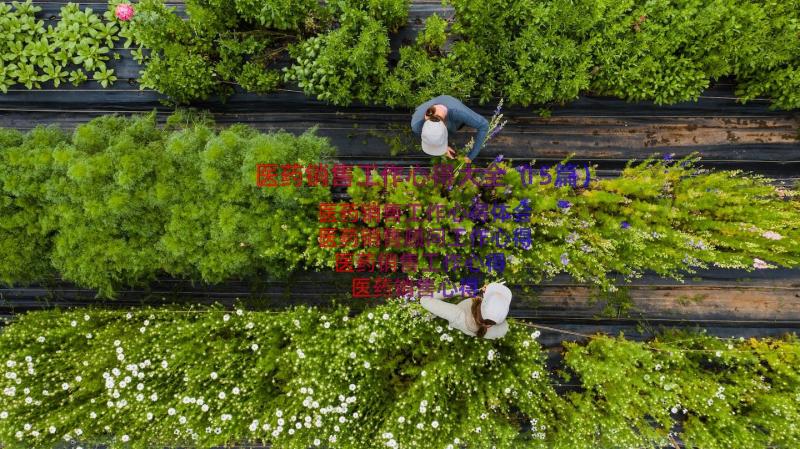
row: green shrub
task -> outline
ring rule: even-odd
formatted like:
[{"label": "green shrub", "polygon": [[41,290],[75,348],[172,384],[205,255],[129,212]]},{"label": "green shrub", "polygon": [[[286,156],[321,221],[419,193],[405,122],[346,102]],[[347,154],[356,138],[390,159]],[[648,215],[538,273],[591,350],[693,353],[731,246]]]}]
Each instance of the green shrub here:
[{"label": "green shrub", "polygon": [[[319,7],[319,1],[313,0],[235,0],[236,12],[246,20],[255,22],[264,27],[282,30],[297,30],[303,27],[307,16]],[[228,6],[228,1],[214,0],[215,6]]]},{"label": "green shrub", "polygon": [[224,100],[234,92],[233,86],[238,83],[246,90],[262,93],[274,91],[279,86],[280,73],[271,66],[285,53],[288,44],[297,40],[307,31],[315,29],[322,13],[318,12],[317,2],[272,1],[266,3],[241,0],[234,3],[217,1],[193,0],[186,2],[186,19],[181,18],[174,7],[169,7],[161,0],[144,0],[137,4],[137,12],[122,34],[128,38],[127,46],[135,43],[138,47],[136,54],[138,62],[146,65],[141,74],[141,87],[154,89],[165,94],[175,103],[182,104],[197,100],[206,100],[216,95]]},{"label": "green shrub", "polygon": [[389,41],[385,26],[381,22],[358,10],[348,10],[348,19],[338,28],[323,35],[313,37],[289,49],[296,62],[290,67],[285,69],[285,81],[295,81],[306,94],[337,105],[345,105],[357,101],[365,103],[374,101],[377,90],[384,82],[388,68]]},{"label": "green shrub", "polygon": [[119,29],[111,12],[107,10],[101,17],[90,8],[80,9],[77,3],[68,3],[61,7],[56,25],[46,25],[37,14],[43,9],[33,4],[31,0],[22,2],[0,3],[0,34],[4,37],[0,43],[0,91],[7,94],[8,88],[20,83],[29,89],[41,88],[41,83],[52,81],[55,88],[68,80],[77,86],[88,79],[87,72],[105,88],[116,80],[113,69],[107,69],[106,63],[112,55],[116,60],[121,56],[112,52]]},{"label": "green shrub", "polygon": [[57,268],[64,278],[84,286],[98,289],[101,296],[112,296],[119,285],[138,285],[161,273],[197,278],[210,282],[265,273],[277,279],[299,266],[320,266],[328,264],[316,241],[317,204],[330,199],[328,187],[263,189],[256,187],[255,168],[257,163],[312,163],[333,156],[333,147],[310,131],[298,137],[282,132],[265,135],[240,124],[216,134],[208,117],[182,114],[171,117],[165,130],[157,127],[154,114],[129,119],[116,116],[103,116],[77,128],[71,139],[55,128],[39,128],[28,134],[3,132],[0,177],[2,210],[8,218],[0,230],[0,245],[15,263],[2,266],[0,280],[8,284],[39,280]]},{"label": "green shrub", "polygon": [[748,101],[762,95],[772,99],[771,109],[795,109],[800,107],[800,20],[798,14],[800,3],[796,0],[783,2],[745,3],[736,8],[736,21],[743,24],[735,40],[736,51],[735,68],[738,81],[736,95],[741,97],[741,101]]},{"label": "green shrub", "polygon": [[42,200],[49,191],[62,181],[53,172],[53,156],[60,154],[64,146],[69,140],[67,135],[56,126],[38,128],[26,134],[13,130],[3,129],[0,134],[0,213],[4,218],[0,223],[0,249],[4,255],[4,263],[0,264],[0,282],[8,284],[18,283],[22,284],[45,279],[52,270],[48,256],[51,251],[50,232],[57,227],[57,218]]},{"label": "green shrub", "polygon": [[[647,344],[598,335],[585,345],[569,343],[563,348],[564,368],[548,373],[548,351],[537,342],[538,334],[512,318],[507,335],[499,340],[476,339],[450,329],[415,304],[392,301],[350,318],[344,308],[328,311],[304,307],[278,312],[226,312],[217,308],[188,310],[140,309],[125,311],[76,310],[32,312],[21,316],[0,333],[0,355],[6,375],[0,378],[4,401],[0,409],[0,438],[8,448],[46,448],[68,441],[137,449],[155,446],[211,447],[248,441],[291,449],[318,447],[364,449],[382,446],[409,448],[452,448],[465,444],[471,447],[525,448],[669,447],[671,434],[693,449],[793,447],[799,442],[797,393],[800,388],[800,345],[796,338],[749,340],[720,339],[700,334],[667,334]],[[574,386],[568,390],[554,387],[559,383]]]},{"label": "green shrub", "polygon": [[71,146],[54,157],[53,170],[67,178],[47,193],[51,212],[60,219],[57,232],[53,237],[52,264],[65,278],[98,289],[102,295],[111,295],[114,285],[136,285],[154,276],[162,265],[157,244],[165,222],[163,209],[157,202],[157,170],[166,164],[163,153],[163,133],[156,127],[155,114],[131,120],[115,116],[105,116],[79,127],[74,134]]},{"label": "green shrub", "polygon": [[339,18],[339,22],[346,22],[353,10],[359,10],[367,13],[370,17],[383,23],[389,32],[394,32],[407,24],[410,0],[339,0],[331,3],[332,8]]},{"label": "green shrub", "polygon": [[[389,32],[397,31],[408,20],[407,0],[336,1],[319,7],[304,2],[228,3],[193,0],[188,2],[186,24],[159,0],[144,0],[138,7],[136,19],[123,33],[143,46],[134,55],[143,62],[142,48],[150,48],[155,55],[142,74],[143,84],[182,102],[231,93],[236,82],[248,90],[266,93],[278,87],[279,80],[271,65],[287,48],[294,61],[283,81],[296,81],[305,93],[332,104],[373,103],[394,106],[417,106],[418,99],[448,93],[483,103],[498,95],[517,105],[564,103],[587,91],[630,100],[670,104],[697,99],[713,80],[732,75],[740,81],[735,91],[743,103],[763,95],[772,98],[772,108],[792,109],[798,105],[798,26],[800,14],[796,1],[766,4],[732,0],[639,1],[543,0],[529,3],[509,0],[449,0],[456,14],[449,36],[446,21],[433,13],[413,45],[400,45],[397,67],[387,67]],[[443,48],[449,37],[453,45]]]},{"label": "green shrub", "polygon": [[708,87],[710,80],[732,73],[731,63],[736,56],[737,49],[734,40],[737,30],[727,24],[738,2],[683,0],[676,2],[656,2],[639,4],[631,0],[613,6],[607,10],[603,21],[597,24],[599,37],[594,50],[598,69],[591,86],[601,93],[618,96],[630,100],[652,100],[657,104],[666,104],[689,100],[697,100],[701,92]]},{"label": "green shrub", "polygon": [[488,69],[491,59],[484,51],[470,42],[456,42],[447,56],[433,56],[420,47],[401,47],[400,52],[400,60],[381,87],[380,95],[387,106],[416,106],[438,95],[447,94],[463,99],[476,96],[482,102],[488,101],[491,94],[491,86],[485,82],[483,76],[487,75]]},{"label": "green shrub", "polygon": [[[694,273],[696,268],[718,267],[751,269],[762,267],[762,259],[788,268],[800,264],[800,234],[795,224],[800,218],[796,201],[784,201],[779,191],[760,175],[749,175],[739,171],[719,171],[695,170],[688,156],[679,165],[650,158],[635,165],[631,161],[618,178],[597,180],[592,173],[589,188],[555,187],[555,180],[569,174],[570,170],[550,166],[545,171],[550,183],[537,166],[532,172],[532,183],[523,183],[523,177],[505,161],[493,164],[493,172],[501,177],[497,187],[477,187],[488,181],[488,175],[473,175],[474,182],[468,180],[463,166],[451,189],[426,177],[417,187],[410,179],[398,178],[396,186],[384,191],[382,174],[372,173],[377,187],[351,186],[348,190],[353,203],[421,204],[425,207],[441,204],[447,212],[459,206],[465,208],[464,217],[477,201],[491,210],[493,204],[504,204],[509,214],[527,199],[532,215],[529,223],[500,217],[503,213],[488,214],[484,224],[473,220],[455,221],[453,216],[428,217],[427,227],[446,230],[449,244],[428,243],[423,247],[394,247],[384,244],[383,252],[416,254],[420,271],[412,268],[408,274],[446,280],[471,276],[464,263],[469,255],[484,261],[492,253],[505,253],[507,263],[503,272],[489,271],[484,262],[479,268],[484,274],[518,283],[537,283],[564,271],[580,282],[590,282],[610,291],[617,289],[607,274],[618,273],[630,280],[639,277],[647,270],[681,280],[683,272]],[[523,249],[521,244],[497,245],[493,239],[501,231],[510,238],[519,227],[531,228],[532,249]],[[458,269],[429,273],[426,254],[434,254],[438,270],[445,255],[455,254],[461,257]],[[401,230],[420,227],[406,211],[397,223],[383,221],[376,226]],[[492,234],[483,245],[471,243],[470,235],[478,227]],[[576,186],[583,186],[586,174],[582,168],[571,172],[577,177]],[[452,244],[457,229],[464,229],[461,246]],[[363,223],[337,223],[339,227],[363,227]],[[365,174],[356,168],[354,178],[363,183]],[[335,248],[336,252],[369,250]],[[457,162],[448,162],[442,166],[456,168]],[[559,207],[559,201],[568,201],[568,207]]]},{"label": "green shrub", "polygon": [[424,30],[417,36],[417,42],[431,52],[439,51],[443,49],[447,38],[446,30],[447,26],[447,21],[443,19],[435,13],[426,18]]}]

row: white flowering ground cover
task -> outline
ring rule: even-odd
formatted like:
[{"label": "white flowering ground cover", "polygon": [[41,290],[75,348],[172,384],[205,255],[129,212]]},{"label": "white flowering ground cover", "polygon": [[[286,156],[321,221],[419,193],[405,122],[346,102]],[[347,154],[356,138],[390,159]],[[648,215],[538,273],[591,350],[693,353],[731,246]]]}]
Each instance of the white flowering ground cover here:
[{"label": "white flowering ground cover", "polygon": [[[240,442],[267,443],[282,449],[318,447],[335,448],[620,448],[663,447],[678,439],[691,448],[797,448],[800,437],[800,342],[793,336],[772,340],[719,339],[700,334],[667,335],[648,343],[598,336],[586,344],[564,344],[562,369],[549,373],[537,332],[511,319],[509,334],[497,341],[473,339],[445,326],[414,303],[392,301],[351,318],[343,307],[330,311],[301,307],[279,312],[227,312],[217,308],[182,311],[146,308],[128,312],[91,309],[27,313],[0,332],[0,444],[6,448],[49,448],[66,441],[75,447],[103,442],[113,448],[143,448],[150,445],[208,447]],[[580,386],[565,393],[560,383]]]}]

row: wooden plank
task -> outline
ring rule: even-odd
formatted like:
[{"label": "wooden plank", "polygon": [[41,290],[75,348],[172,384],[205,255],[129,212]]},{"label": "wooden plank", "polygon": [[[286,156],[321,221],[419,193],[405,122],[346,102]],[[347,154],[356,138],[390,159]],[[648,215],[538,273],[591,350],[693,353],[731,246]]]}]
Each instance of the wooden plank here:
[{"label": "wooden plank", "polygon": [[[532,118],[519,109],[511,109],[506,113],[510,124],[481,153],[479,160],[486,161],[501,153],[508,158],[549,162],[558,161],[572,153],[577,163],[597,163],[601,170],[619,170],[631,159],[641,159],[656,153],[675,153],[676,158],[697,150],[701,153],[703,166],[725,169],[744,169],[771,176],[795,179],[800,170],[800,142],[791,134],[800,124],[800,117],[742,118],[733,119],[698,117],[636,118],[591,118],[571,116],[557,116],[549,118]],[[416,140],[411,134],[408,124],[409,114],[378,109],[360,112],[325,109],[315,112],[214,113],[214,117],[220,127],[243,122],[263,131],[283,129],[298,134],[316,125],[318,135],[328,137],[337,149],[337,158],[352,162],[390,162],[398,164],[428,164],[431,160],[416,149]],[[131,106],[151,93],[134,91],[129,93],[109,92],[105,95],[121,97],[113,107],[78,110],[36,109],[26,112],[14,110],[0,110],[0,126],[27,130],[37,125],[55,124],[69,130],[106,112],[120,111],[125,114],[132,114]],[[391,157],[390,142],[398,136],[411,151]],[[456,145],[464,145],[471,132],[462,132],[452,138]],[[651,147],[649,142],[658,139],[668,142]],[[164,120],[169,112],[161,108],[159,119]],[[61,97],[68,95],[66,91],[55,93]]]}]

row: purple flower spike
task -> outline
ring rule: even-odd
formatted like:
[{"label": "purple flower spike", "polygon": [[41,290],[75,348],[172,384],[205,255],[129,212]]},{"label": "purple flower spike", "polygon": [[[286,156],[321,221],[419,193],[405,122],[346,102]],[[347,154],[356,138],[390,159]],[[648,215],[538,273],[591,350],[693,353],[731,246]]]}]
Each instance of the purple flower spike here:
[{"label": "purple flower spike", "polygon": [[500,163],[504,158],[505,157],[501,154],[497,156],[494,161],[498,163]]},{"label": "purple flower spike", "polygon": [[675,153],[671,153],[669,154],[665,154],[663,157],[663,159],[665,162],[669,162],[673,160],[673,157]]},{"label": "purple flower spike", "polygon": [[502,108],[502,103],[498,103],[498,105],[495,110],[493,115],[495,116],[499,115]]},{"label": "purple flower spike", "polygon": [[565,200],[559,200],[557,204],[559,208],[565,209],[570,207],[571,205],[571,203],[569,201]]},{"label": "purple flower spike", "polygon": [[491,140],[493,138],[503,129],[504,125],[499,125],[494,129],[487,140]]},{"label": "purple flower spike", "polygon": [[621,228],[623,229],[627,229],[631,226],[630,225],[627,221],[623,221],[621,224]]},{"label": "purple flower spike", "polygon": [[567,254],[565,253],[563,253],[560,258],[561,263],[565,266],[569,264],[569,259]]}]

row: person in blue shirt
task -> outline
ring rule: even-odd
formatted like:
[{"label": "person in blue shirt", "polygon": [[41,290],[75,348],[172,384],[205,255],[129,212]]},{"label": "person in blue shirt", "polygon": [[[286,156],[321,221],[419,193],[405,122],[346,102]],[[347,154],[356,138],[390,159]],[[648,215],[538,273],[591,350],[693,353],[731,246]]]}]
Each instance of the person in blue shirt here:
[{"label": "person in blue shirt", "polygon": [[477,132],[473,147],[465,159],[468,164],[476,158],[487,136],[489,129],[489,121],[469,108],[457,99],[448,95],[440,95],[418,106],[412,116],[411,125],[413,132],[421,137],[422,151],[430,155],[435,156],[445,155],[451,159],[455,159],[455,151],[448,145],[448,136],[459,130],[465,125],[475,128]]}]

